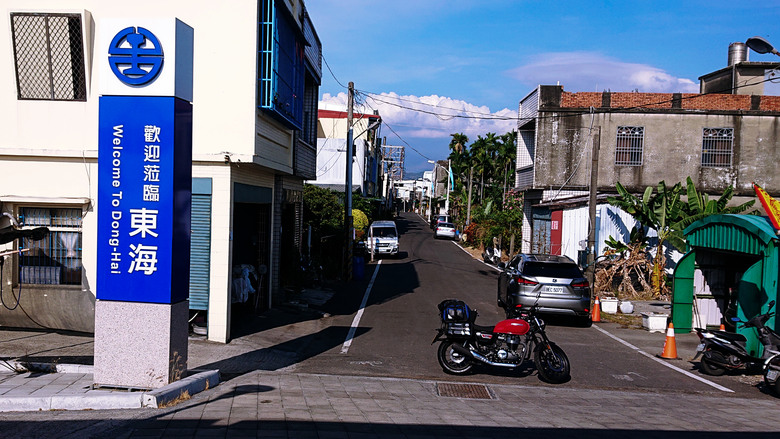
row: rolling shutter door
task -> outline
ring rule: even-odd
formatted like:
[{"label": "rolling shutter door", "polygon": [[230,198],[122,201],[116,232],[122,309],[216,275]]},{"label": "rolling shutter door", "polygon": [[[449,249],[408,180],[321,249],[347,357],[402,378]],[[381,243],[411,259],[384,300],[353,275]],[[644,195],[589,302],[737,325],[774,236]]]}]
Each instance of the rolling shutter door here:
[{"label": "rolling shutter door", "polygon": [[210,262],[211,202],[211,179],[202,179],[198,178],[193,180],[191,223],[192,229],[189,298],[189,309],[194,310],[208,310],[209,296]]}]

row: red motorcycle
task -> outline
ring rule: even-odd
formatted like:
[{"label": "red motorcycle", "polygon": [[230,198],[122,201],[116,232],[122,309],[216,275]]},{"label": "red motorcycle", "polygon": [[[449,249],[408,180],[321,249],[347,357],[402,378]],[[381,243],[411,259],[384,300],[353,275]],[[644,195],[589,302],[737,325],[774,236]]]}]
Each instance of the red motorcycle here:
[{"label": "red motorcycle", "polygon": [[540,378],[544,381],[555,384],[563,383],[570,380],[570,363],[564,351],[547,337],[543,320],[538,317],[536,305],[529,307],[504,307],[508,318],[499,322],[494,326],[481,326],[474,324],[478,313],[461,300],[449,299],[438,304],[441,320],[441,326],[432,344],[441,340],[438,350],[438,362],[446,373],[461,375],[470,372],[476,364],[480,364],[511,369],[521,366],[533,354],[534,362]]}]

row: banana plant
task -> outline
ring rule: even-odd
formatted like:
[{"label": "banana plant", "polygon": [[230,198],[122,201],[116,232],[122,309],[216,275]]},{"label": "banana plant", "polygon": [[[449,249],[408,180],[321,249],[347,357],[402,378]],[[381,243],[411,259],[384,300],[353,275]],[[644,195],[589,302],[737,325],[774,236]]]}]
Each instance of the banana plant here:
[{"label": "banana plant", "polygon": [[681,222],[687,217],[687,205],[681,201],[682,184],[678,183],[670,188],[666,185],[665,181],[661,181],[655,189],[648,185],[640,199],[627,191],[623,185],[617,182],[616,186],[618,197],[608,197],[608,202],[632,215],[638,222],[655,230],[657,234],[658,241],[655,255],[653,259],[653,269],[651,277],[651,285],[655,296],[660,295],[664,278],[665,257],[663,248],[666,242],[684,252],[686,245],[680,227]]},{"label": "banana plant", "polygon": [[[733,186],[729,186],[717,200],[710,200],[708,195],[699,193],[694,186],[692,179],[687,177],[685,192],[687,199],[684,203],[681,199],[683,191],[682,183],[678,183],[669,188],[663,180],[657,186],[655,193],[653,187],[647,187],[641,199],[627,191],[620,183],[616,183],[618,197],[608,197],[608,203],[620,208],[631,215],[638,222],[657,231],[658,239],[657,249],[653,261],[653,271],[651,279],[654,294],[660,294],[665,264],[663,244],[668,243],[681,251],[685,251],[687,247],[684,236],[684,229],[695,221],[714,214],[739,214],[747,211],[754,205],[755,199],[736,206],[727,206],[734,193]],[[756,210],[747,214],[757,214]]]},{"label": "banana plant", "polygon": [[[740,214],[746,212],[748,214],[759,214],[755,211],[747,212],[755,203],[755,200],[751,200],[737,206],[727,206],[734,194],[734,189],[731,184],[717,200],[710,200],[708,194],[704,193],[699,193],[696,189],[691,178],[687,176],[687,195],[688,211],[691,216],[699,216],[703,215],[702,217],[715,214]],[[685,226],[692,224],[696,220],[688,222]]]}]

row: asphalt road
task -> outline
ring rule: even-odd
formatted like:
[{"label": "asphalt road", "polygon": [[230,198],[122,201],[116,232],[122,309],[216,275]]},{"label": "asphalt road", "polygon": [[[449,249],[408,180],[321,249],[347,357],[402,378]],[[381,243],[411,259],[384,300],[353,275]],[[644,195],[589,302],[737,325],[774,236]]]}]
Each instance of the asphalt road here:
[{"label": "asphalt road", "polygon": [[[521,370],[481,368],[466,377],[449,376],[442,371],[436,360],[436,347],[431,342],[439,325],[437,304],[447,298],[457,298],[465,301],[479,312],[477,323],[484,325],[493,324],[504,318],[495,301],[497,278],[496,269],[473,258],[452,241],[436,240],[426,223],[416,214],[406,213],[397,219],[400,236],[401,256],[367,263],[363,289],[335,296],[324,308],[333,314],[329,319],[330,330],[322,333],[308,345],[310,350],[294,370],[309,373],[328,373],[494,383],[507,383],[549,386],[539,380],[531,361]],[[714,383],[719,383],[735,391],[729,395],[772,399],[738,376],[712,378],[702,375],[687,361],[676,362],[673,369],[608,336],[596,326],[586,328],[571,319],[552,317],[546,319],[548,336],[565,350],[571,362],[572,380],[563,387],[693,393],[723,395],[723,391],[679,371],[684,370]],[[641,330],[628,330],[625,335],[643,336]],[[354,326],[351,338],[348,329]]]}]

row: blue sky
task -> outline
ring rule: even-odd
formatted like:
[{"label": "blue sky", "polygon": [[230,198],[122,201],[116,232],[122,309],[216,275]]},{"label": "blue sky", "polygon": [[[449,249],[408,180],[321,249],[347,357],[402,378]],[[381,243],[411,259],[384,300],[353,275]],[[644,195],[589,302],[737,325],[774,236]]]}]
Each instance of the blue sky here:
[{"label": "blue sky", "polygon": [[[729,44],[759,35],[780,46],[780,1],[742,2],[734,0],[668,1],[377,0],[307,0],[306,5],[322,43],[324,63],[319,106],[346,109],[346,85],[351,80],[358,91],[359,111],[378,109],[387,125],[381,131],[391,145],[406,145],[406,172],[413,174],[430,168],[427,159],[447,159],[450,133],[464,132],[471,141],[488,132],[502,134],[515,128],[514,118],[519,100],[540,84],[561,84],[566,91],[698,92],[698,77],[726,66]],[[780,56],[749,53],[750,61],[780,61]],[[491,120],[471,118],[491,113],[499,118]],[[412,107],[424,111],[413,111],[401,107]]]}]

